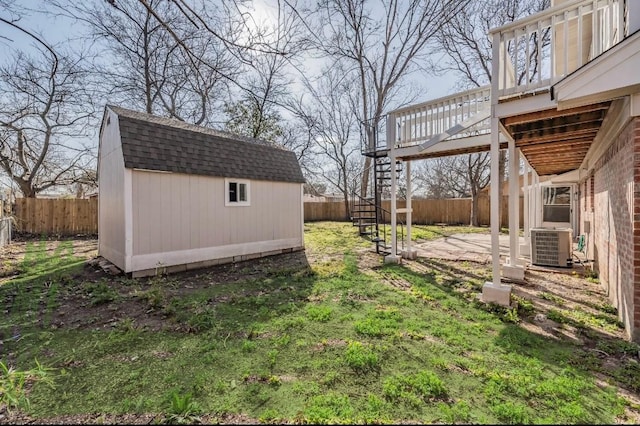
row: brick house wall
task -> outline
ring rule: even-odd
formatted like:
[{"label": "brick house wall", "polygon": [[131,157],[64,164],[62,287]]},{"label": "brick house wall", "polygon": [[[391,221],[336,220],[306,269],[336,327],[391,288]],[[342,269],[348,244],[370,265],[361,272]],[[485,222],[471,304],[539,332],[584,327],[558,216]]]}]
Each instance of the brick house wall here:
[{"label": "brick house wall", "polygon": [[634,278],[633,282],[634,290],[633,300],[634,310],[633,328],[630,332],[631,336],[634,341],[640,342],[640,117],[636,117],[630,124],[634,146],[634,159],[633,163],[634,171],[634,185],[633,200],[634,204],[633,217],[634,228],[633,233],[633,254]]},{"label": "brick house wall", "polygon": [[582,182],[580,197],[581,222],[591,219],[591,237],[593,241],[593,257],[600,280],[612,304],[618,309],[619,317],[625,324],[629,337],[640,342],[640,118],[635,118],[628,123],[605,152],[596,162],[588,178]]}]

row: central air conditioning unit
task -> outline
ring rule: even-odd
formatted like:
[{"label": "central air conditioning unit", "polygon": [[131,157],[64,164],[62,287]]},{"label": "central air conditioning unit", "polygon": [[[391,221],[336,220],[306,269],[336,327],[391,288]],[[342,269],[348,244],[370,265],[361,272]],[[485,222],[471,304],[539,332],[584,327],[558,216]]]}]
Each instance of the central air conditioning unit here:
[{"label": "central air conditioning unit", "polygon": [[534,228],[530,230],[531,234],[531,256],[532,264],[543,266],[572,267],[572,230],[569,228]]}]

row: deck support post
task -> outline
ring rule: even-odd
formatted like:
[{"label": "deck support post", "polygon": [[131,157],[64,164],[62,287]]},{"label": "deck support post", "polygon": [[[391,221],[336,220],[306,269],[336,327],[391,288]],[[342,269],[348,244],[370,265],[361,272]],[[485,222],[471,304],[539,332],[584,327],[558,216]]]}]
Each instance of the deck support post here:
[{"label": "deck support post", "polygon": [[[491,100],[492,104],[491,109],[491,141],[490,156],[491,160],[490,177],[490,203],[491,209],[490,214],[492,265],[492,282],[486,282],[483,286],[481,300],[486,303],[494,303],[506,306],[510,306],[511,287],[501,284],[500,267],[499,238],[500,225],[499,210],[500,201],[499,198],[499,187],[500,183],[499,172],[500,134],[499,118],[496,115],[496,108],[498,104],[498,97],[499,81],[495,77],[492,82]],[[500,49],[499,39],[494,36],[493,57],[498,57]],[[493,66],[494,75],[498,76],[498,61],[494,61]]]},{"label": "deck support post", "polygon": [[520,254],[524,256],[530,256],[530,240],[529,242],[530,234],[530,201],[530,172],[531,170],[526,158],[523,158],[524,165],[523,184],[523,193],[524,197],[523,204],[523,219],[524,243],[520,245]]},{"label": "deck support post", "polygon": [[486,303],[494,303],[508,307],[511,303],[511,286],[503,285],[500,278],[500,201],[498,198],[498,187],[500,184],[500,176],[498,166],[500,159],[500,128],[498,119],[495,115],[495,105],[492,105],[491,122],[491,183],[489,199],[491,203],[491,257],[493,281],[484,283],[482,287],[482,301]]},{"label": "deck support post", "polygon": [[524,267],[518,264],[519,233],[519,157],[514,138],[509,138],[508,146],[509,156],[509,195],[508,199],[509,215],[509,257],[502,270],[504,276],[511,279],[520,280],[524,280]]},{"label": "deck support post", "polygon": [[401,258],[397,256],[397,182],[396,159],[394,150],[394,146],[390,148],[389,154],[391,166],[391,198],[390,202],[391,206],[391,253],[384,258],[384,263],[400,263]]},{"label": "deck support post", "polygon": [[411,161],[406,161],[405,165],[406,181],[406,205],[405,203],[406,211],[406,235],[405,250],[402,251],[402,257],[411,260],[416,259],[417,255],[417,251],[412,248],[411,238],[412,218],[412,192],[411,169]]},{"label": "deck support post", "polygon": [[533,169],[533,175],[532,179],[533,183],[532,190],[532,202],[533,200],[532,213],[533,223],[529,225],[535,228],[541,225],[540,217],[541,203],[540,182],[538,174]]}]

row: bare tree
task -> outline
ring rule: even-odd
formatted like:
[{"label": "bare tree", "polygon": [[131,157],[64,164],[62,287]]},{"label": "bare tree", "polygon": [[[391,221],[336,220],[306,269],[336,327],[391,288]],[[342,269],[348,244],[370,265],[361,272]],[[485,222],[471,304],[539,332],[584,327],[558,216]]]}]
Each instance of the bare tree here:
[{"label": "bare tree", "polygon": [[15,53],[7,65],[0,67],[0,92],[4,93],[0,100],[0,167],[17,185],[25,197],[35,197],[38,193],[54,186],[67,185],[76,182],[81,172],[93,159],[90,148],[73,142],[75,138],[87,135],[90,120],[94,113],[90,94],[87,89],[87,72],[82,67],[83,58],[57,52],[39,38],[42,43],[37,50],[39,55],[34,57],[21,52]]},{"label": "bare tree", "polygon": [[470,222],[472,226],[478,226],[478,204],[480,193],[490,183],[490,157],[489,152],[473,154],[434,158],[421,163],[417,170],[416,179],[426,189],[426,195],[430,198],[452,198],[471,197],[472,201],[470,216]]},{"label": "bare tree", "polygon": [[[461,77],[460,85],[465,88],[485,85],[491,81],[492,41],[488,32],[493,28],[501,26],[549,7],[550,0],[481,0],[472,2],[453,17],[448,25],[443,27],[437,37],[442,49],[449,58],[442,70],[455,72]],[[459,178],[466,175],[469,187],[481,189],[489,183],[486,178],[491,163],[482,158],[483,154],[470,154],[466,162],[453,161],[452,165],[460,168],[457,174]],[[531,79],[536,78],[539,71],[537,43],[533,43],[534,48],[529,51],[528,63],[532,65],[532,71],[529,75]],[[499,189],[499,198],[502,199],[503,187],[507,161],[505,151],[501,151],[499,163],[500,184]],[[477,223],[477,193],[471,192],[472,201],[471,224]],[[523,56],[527,50],[523,49],[511,53],[521,57],[519,63],[525,63]],[[515,78],[521,83],[526,77],[526,72],[522,69]],[[543,33],[545,43],[549,42],[549,33]],[[512,52],[514,47],[508,47]]]},{"label": "bare tree", "polygon": [[311,167],[315,176],[321,177],[325,181],[335,188],[342,194],[347,216],[349,213],[349,195],[354,190],[357,183],[357,177],[361,168],[361,161],[357,139],[359,132],[356,112],[357,102],[357,92],[354,100],[353,93],[353,80],[337,66],[325,70],[316,82],[305,82],[307,95],[311,98],[310,102],[299,101],[296,110],[296,115],[301,124],[307,131],[313,141],[311,147],[315,155]]},{"label": "bare tree", "polygon": [[[74,2],[66,0],[56,0],[51,3],[57,12],[84,24],[88,30],[88,36],[97,46],[102,47],[105,57],[113,59],[96,64],[97,73],[103,77],[103,85],[108,88],[106,95],[117,102],[152,113],[164,115],[196,124],[209,124],[216,100],[221,103],[226,97],[226,76],[237,74],[237,64],[222,45],[208,34],[192,26],[181,13],[162,0],[147,0],[143,2]],[[159,22],[154,13],[161,13],[166,21]]]},{"label": "bare tree", "polygon": [[[432,0],[381,0],[374,2],[362,0],[320,0],[316,12],[318,26],[314,32],[318,49],[328,56],[344,63],[347,70],[357,76],[357,86],[361,96],[359,116],[366,150],[375,150],[385,111],[400,88],[405,77],[412,72],[429,63],[430,44],[443,26],[465,6],[468,1]],[[366,157],[362,182],[362,192],[366,195],[369,178],[368,174],[371,159]]]},{"label": "bare tree", "polygon": [[[250,17],[252,32],[252,42],[271,47],[271,51],[247,49],[241,53],[241,60],[245,65],[246,71],[239,79],[242,85],[240,100],[227,105],[226,111],[228,116],[227,127],[231,130],[241,124],[241,133],[256,138],[279,140],[284,136],[284,127],[279,109],[288,103],[292,81],[288,76],[288,71],[294,60],[306,47],[303,24],[296,14],[286,12],[286,8],[278,3],[271,18],[263,22]],[[294,52],[285,56],[279,52],[286,52]]]},{"label": "bare tree", "polygon": [[[243,100],[250,96],[258,100],[267,99],[263,104],[268,105],[272,96],[271,92],[277,85],[273,77],[278,75],[283,66],[306,49],[306,27],[297,9],[296,0],[277,0],[275,17],[269,22],[259,22],[251,6],[252,2],[244,0],[234,0],[217,3],[203,3],[196,7],[186,0],[173,0],[169,2],[146,0],[138,0],[138,4],[145,8],[167,32],[183,50],[190,62],[209,64],[208,58],[200,56],[190,47],[173,21],[174,16],[182,17],[191,27],[209,36],[224,47],[224,51],[231,55],[246,68],[256,68],[256,79],[268,79],[259,83],[256,91],[256,80],[239,79],[234,70],[223,70],[220,74],[230,85],[244,93]],[[114,7],[119,7],[114,1],[105,0]]]},{"label": "bare tree", "polygon": [[[446,26],[438,34],[438,41],[442,48],[449,58],[443,69],[449,71],[453,71],[461,76],[461,85],[465,88],[472,86],[481,86],[491,82],[492,40],[489,34],[490,30],[516,20],[541,11],[549,7],[551,0],[478,0],[470,3],[456,14]],[[539,64],[537,62],[538,55],[537,50],[533,49],[529,53],[529,62],[534,68],[534,72],[530,74],[530,79],[536,77]],[[525,73],[519,73],[517,78],[521,83]]]}]

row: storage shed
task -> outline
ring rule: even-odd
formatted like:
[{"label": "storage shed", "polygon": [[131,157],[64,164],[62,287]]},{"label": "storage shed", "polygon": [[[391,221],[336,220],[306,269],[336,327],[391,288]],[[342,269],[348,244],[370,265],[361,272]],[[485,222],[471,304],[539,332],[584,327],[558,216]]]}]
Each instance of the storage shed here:
[{"label": "storage shed", "polygon": [[98,168],[99,188],[99,254],[127,273],[137,276],[153,275],[161,271],[172,272],[250,259],[303,249],[303,176],[295,154],[289,150],[261,141],[157,116],[108,105],[105,110],[100,132]]}]

